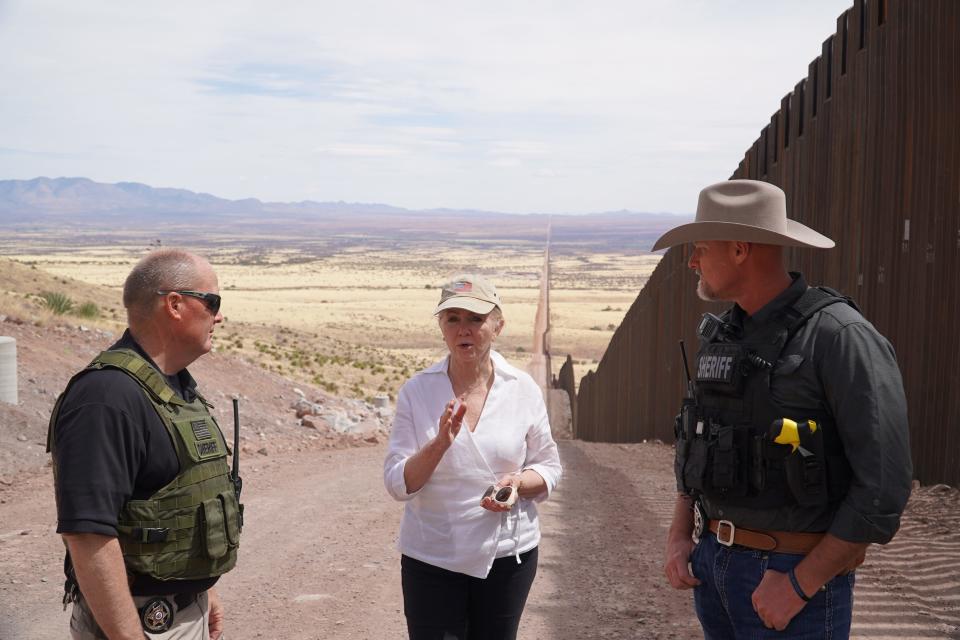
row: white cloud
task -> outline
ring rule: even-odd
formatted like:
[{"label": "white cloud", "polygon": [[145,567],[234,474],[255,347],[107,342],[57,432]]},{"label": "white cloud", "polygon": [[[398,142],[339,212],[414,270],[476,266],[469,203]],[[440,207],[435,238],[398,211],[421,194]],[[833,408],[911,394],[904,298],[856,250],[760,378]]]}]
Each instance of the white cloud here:
[{"label": "white cloud", "polygon": [[593,3],[539,0],[461,3],[438,0],[373,0],[257,3],[172,1],[150,5],[107,1],[6,0],[0,12],[0,79],[5,92],[0,103],[0,178],[82,174],[103,181],[135,180],[162,186],[180,186],[228,197],[377,201],[408,207],[454,206],[515,211],[586,211],[619,209],[691,211],[700,187],[730,174],[786,94],[802,76],[850,0],[772,3],[767,0],[603,0]]},{"label": "white cloud", "polygon": [[339,156],[370,157],[392,157],[405,155],[404,149],[393,147],[353,144],[354,145],[343,144],[345,145],[334,145],[327,147],[321,147],[315,150],[318,153]]}]

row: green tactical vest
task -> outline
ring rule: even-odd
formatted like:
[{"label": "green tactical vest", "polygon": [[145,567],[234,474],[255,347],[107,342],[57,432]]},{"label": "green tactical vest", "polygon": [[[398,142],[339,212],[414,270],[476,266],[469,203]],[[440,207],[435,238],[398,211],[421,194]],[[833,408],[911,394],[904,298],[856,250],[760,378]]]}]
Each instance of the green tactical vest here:
[{"label": "green tactical vest", "polygon": [[88,371],[111,367],[122,370],[138,382],[163,421],[175,446],[180,468],[179,476],[145,500],[129,500],[121,510],[118,519],[118,537],[127,569],[130,573],[146,575],[162,580],[189,580],[209,578],[224,574],[235,566],[240,533],[240,506],[231,480],[226,442],[204,399],[200,395],[191,403],[185,402],[166,382],[162,375],[144,359],[132,350],[121,349],[103,352],[72,379],[54,407],[49,426],[48,451],[53,444],[53,434],[62,401],[73,382]]}]

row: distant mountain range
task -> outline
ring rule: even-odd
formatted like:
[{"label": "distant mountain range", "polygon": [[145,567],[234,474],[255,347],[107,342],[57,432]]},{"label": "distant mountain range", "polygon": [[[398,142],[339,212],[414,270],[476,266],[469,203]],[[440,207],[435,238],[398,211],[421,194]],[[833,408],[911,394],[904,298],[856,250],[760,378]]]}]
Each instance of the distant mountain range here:
[{"label": "distant mountain range", "polygon": [[86,178],[39,178],[28,180],[0,180],[0,230],[39,233],[46,229],[65,229],[114,231],[143,229],[160,236],[165,229],[226,230],[233,234],[336,236],[359,234],[370,237],[411,238],[425,234],[437,237],[469,237],[479,241],[500,238],[542,240],[549,220],[555,242],[616,244],[637,243],[647,249],[662,231],[686,220],[671,214],[653,214],[624,211],[573,215],[515,214],[468,210],[411,210],[380,204],[305,201],[290,203],[263,202],[257,199],[230,200],[182,189],[153,187],[139,183],[123,182],[114,184],[98,183]]}]

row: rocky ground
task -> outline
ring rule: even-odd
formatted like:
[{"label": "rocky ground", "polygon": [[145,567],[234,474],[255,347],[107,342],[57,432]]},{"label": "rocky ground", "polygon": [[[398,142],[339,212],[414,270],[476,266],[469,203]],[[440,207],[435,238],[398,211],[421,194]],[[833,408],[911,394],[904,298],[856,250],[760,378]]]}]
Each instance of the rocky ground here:
[{"label": "rocky ground", "polygon": [[[390,418],[389,407],[376,407],[364,401],[338,398],[309,385],[293,383],[242,358],[212,352],[198,361],[190,369],[206,398],[215,405],[215,415],[229,442],[233,440],[232,397],[238,396],[240,404],[240,440],[242,456],[256,458],[304,448],[338,448],[379,442],[387,431]],[[0,485],[15,484],[18,473],[42,467],[50,459],[45,452],[47,427],[52,406],[73,373],[83,368],[95,355],[115,342],[119,335],[113,332],[65,322],[51,326],[37,326],[7,319],[0,321],[0,335],[16,338],[20,377],[18,405],[0,404]]]}]

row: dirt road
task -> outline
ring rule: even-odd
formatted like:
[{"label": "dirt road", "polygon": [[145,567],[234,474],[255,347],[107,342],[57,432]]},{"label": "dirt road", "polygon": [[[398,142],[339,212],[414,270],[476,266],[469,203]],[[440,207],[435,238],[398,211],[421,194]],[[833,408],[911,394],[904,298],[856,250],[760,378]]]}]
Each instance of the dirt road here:
[{"label": "dirt road", "polygon": [[[405,638],[395,537],[402,507],[387,496],[380,482],[384,445],[348,449],[293,452],[250,459],[245,472],[245,501],[248,515],[238,569],[220,581],[228,616],[229,639],[340,639]],[[541,563],[519,635],[526,640],[614,638],[698,638],[689,594],[670,590],[661,576],[661,553],[672,501],[671,448],[657,443],[622,445],[561,441],[565,475],[555,495],[542,507]],[[960,589],[957,579],[960,562],[960,502],[956,490],[916,491],[901,535],[888,548],[872,550],[858,578],[855,638],[960,637]],[[50,478],[45,475],[25,477],[18,485],[0,489],[0,640],[41,640],[66,638],[68,615],[59,608],[62,548],[55,533]]]},{"label": "dirt road", "polygon": [[[245,499],[247,514],[239,568],[221,580],[221,590],[228,612],[231,639],[403,638],[405,632],[395,539],[402,507],[388,497],[382,486],[380,469],[385,450],[383,445],[344,450],[303,452],[269,459],[245,471]],[[663,500],[671,481],[657,470],[641,490],[622,472],[608,466],[603,453],[612,452],[615,458],[627,458],[628,451],[613,445],[592,445],[567,441],[560,444],[567,473],[553,499],[544,504],[540,568],[522,626],[521,638],[686,638],[693,633],[687,595],[670,592],[659,577]],[[42,475],[0,495],[0,567],[0,639],[63,639],[69,617],[59,608],[61,546],[53,531],[54,516],[49,479]],[[663,448],[632,446],[632,465],[662,467]]]}]

